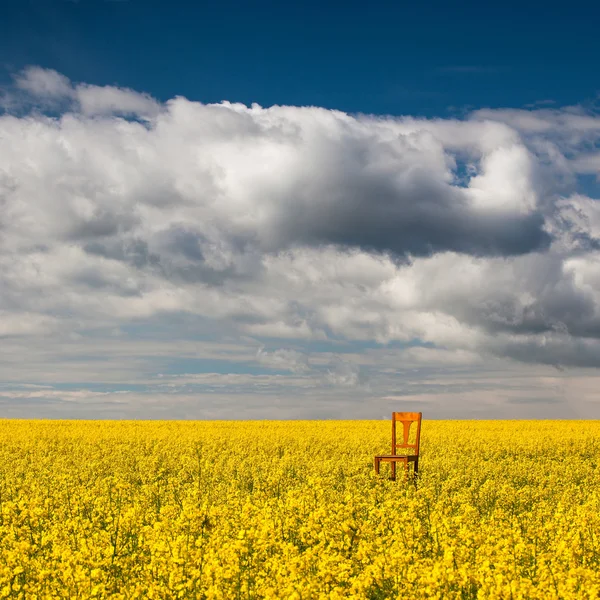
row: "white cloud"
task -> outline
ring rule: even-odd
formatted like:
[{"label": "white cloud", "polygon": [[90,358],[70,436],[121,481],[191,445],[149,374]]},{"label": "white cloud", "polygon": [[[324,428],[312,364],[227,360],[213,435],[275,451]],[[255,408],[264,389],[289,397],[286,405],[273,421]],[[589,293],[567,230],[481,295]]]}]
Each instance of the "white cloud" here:
[{"label": "white cloud", "polygon": [[336,386],[355,388],[359,386],[368,386],[369,382],[364,370],[361,370],[360,365],[344,359],[339,356],[334,359],[332,366],[328,368],[324,376],[324,381],[329,384]]},{"label": "white cloud", "polygon": [[263,345],[257,352],[257,359],[260,364],[272,369],[281,370],[286,370],[295,373],[305,373],[310,371],[310,365],[308,355],[292,349],[284,348],[277,349],[273,351],[269,351],[265,350]]},{"label": "white cloud", "polygon": [[[600,118],[576,108],[478,111],[464,121],[354,116],[319,108],[245,106],[238,104],[205,105],[177,97],[164,104],[133,90],[76,83],[53,71],[32,67],[16,77],[13,102],[21,102],[21,110],[0,117],[0,335],[48,345],[60,334],[86,336],[95,329],[122,333],[143,319],[150,331],[175,315],[186,315],[210,329],[212,336],[251,340],[249,360],[260,366],[314,378],[315,385],[361,386],[377,366],[323,356],[308,349],[314,343],[424,343],[434,347],[410,348],[397,357],[400,365],[474,368],[501,359],[541,365],[600,367],[600,214],[597,201],[577,187],[577,173],[598,173],[596,157],[589,149],[600,137]],[[46,108],[52,103],[61,116],[50,117],[26,107]]]},{"label": "white cloud", "polygon": [[16,87],[33,95],[39,97],[45,97],[58,98],[70,96],[73,90],[69,79],[56,71],[51,69],[45,69],[35,66],[27,68],[15,78]]},{"label": "white cloud", "polygon": [[74,109],[87,117],[116,115],[135,116],[145,119],[155,117],[160,109],[159,103],[147,94],[137,92],[130,89],[111,86],[99,86],[82,83],[74,85],[67,77],[51,69],[46,69],[36,66],[30,66],[25,69],[14,78],[16,90],[26,93],[29,97],[18,96],[6,104],[13,106],[18,100],[41,104],[42,109],[55,105],[59,107],[66,102],[71,104]]},{"label": "white cloud", "polygon": [[79,104],[81,112],[86,116],[99,115],[110,115],[115,114],[153,117],[157,115],[160,109],[158,102],[146,94],[141,94],[129,89],[124,89],[108,86],[78,85],[75,91],[75,96]]}]

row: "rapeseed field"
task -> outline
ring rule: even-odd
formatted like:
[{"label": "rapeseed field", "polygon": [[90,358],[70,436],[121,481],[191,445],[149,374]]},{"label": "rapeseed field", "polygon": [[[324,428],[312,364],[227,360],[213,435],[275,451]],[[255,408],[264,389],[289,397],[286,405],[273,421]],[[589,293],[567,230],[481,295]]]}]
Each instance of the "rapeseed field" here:
[{"label": "rapeseed field", "polygon": [[419,485],[374,476],[372,461],[375,454],[390,451],[390,421],[199,422],[0,421],[0,597],[31,599],[53,598],[330,599],[438,598],[543,599],[598,598],[600,594],[600,426],[598,422],[504,421],[423,421]]}]

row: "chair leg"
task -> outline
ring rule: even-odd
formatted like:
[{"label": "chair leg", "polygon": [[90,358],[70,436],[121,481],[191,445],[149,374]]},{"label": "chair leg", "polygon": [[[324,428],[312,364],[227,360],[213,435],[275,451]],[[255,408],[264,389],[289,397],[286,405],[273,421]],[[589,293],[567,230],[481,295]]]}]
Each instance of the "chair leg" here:
[{"label": "chair leg", "polygon": [[[405,479],[408,480],[411,475],[416,484],[418,473],[418,459],[413,462],[412,475],[409,462],[407,458],[398,457],[398,460],[385,461],[390,463],[390,480],[396,481],[397,477],[397,463],[401,462],[404,469]],[[378,457],[374,457],[374,469],[376,474],[379,475],[380,471],[381,459]]]}]

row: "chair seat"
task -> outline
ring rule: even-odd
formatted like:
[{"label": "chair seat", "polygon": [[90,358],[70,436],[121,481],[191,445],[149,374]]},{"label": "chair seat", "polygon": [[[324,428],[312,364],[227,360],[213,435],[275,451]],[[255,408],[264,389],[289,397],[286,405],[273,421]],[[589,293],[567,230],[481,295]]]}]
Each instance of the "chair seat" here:
[{"label": "chair seat", "polygon": [[374,457],[379,460],[404,460],[406,459],[410,461],[414,461],[418,460],[418,456],[416,455],[378,455]]}]

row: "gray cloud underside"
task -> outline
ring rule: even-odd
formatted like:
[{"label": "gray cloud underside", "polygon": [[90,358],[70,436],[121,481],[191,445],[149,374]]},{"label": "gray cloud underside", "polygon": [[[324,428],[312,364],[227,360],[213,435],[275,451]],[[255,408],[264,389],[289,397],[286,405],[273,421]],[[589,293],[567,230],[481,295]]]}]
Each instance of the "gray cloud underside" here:
[{"label": "gray cloud underside", "polygon": [[[177,97],[163,104],[132,90],[73,83],[56,72],[32,67],[19,75],[1,98],[5,111],[0,120],[0,336],[44,336],[119,325],[181,313],[218,322],[226,331],[256,339],[418,341],[454,352],[560,366],[600,367],[600,207],[592,192],[579,186],[579,177],[600,173],[600,119],[578,108],[474,112],[467,120],[358,117],[319,108],[205,105]],[[330,379],[335,385],[360,384],[360,372],[330,367]],[[284,350],[278,355],[261,354],[259,364],[286,364],[299,358]],[[295,373],[309,368],[300,356]]]}]

